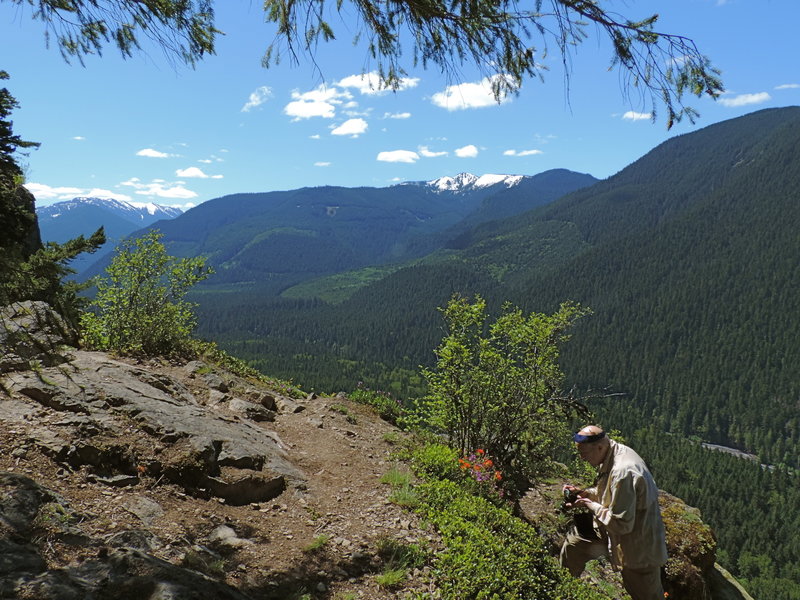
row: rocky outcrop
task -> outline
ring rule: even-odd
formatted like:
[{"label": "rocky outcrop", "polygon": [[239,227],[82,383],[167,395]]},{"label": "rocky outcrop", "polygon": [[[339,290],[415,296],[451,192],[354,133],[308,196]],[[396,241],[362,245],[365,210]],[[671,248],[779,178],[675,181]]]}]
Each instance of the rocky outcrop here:
[{"label": "rocky outcrop", "polygon": [[[264,501],[281,494],[287,484],[302,485],[306,475],[288,460],[285,447],[276,433],[259,426],[264,408],[230,394],[209,404],[210,390],[201,384],[192,390],[176,378],[123,362],[102,353],[73,350],[70,362],[33,371],[11,371],[2,380],[2,385],[12,396],[2,401],[7,420],[31,420],[39,408],[52,409],[30,428],[32,442],[57,460],[76,468],[86,466],[110,485],[134,484],[138,474],[145,472],[182,486],[188,493],[219,496],[234,504]],[[251,386],[238,382],[238,393],[246,394]],[[124,445],[118,442],[122,437],[128,440]],[[243,407],[252,404],[252,412]]]},{"label": "rocky outcrop", "polygon": [[[109,548],[105,541],[87,536],[74,524],[81,519],[60,496],[24,476],[0,471],[0,598],[35,598],[39,600],[131,599],[140,598],[167,600],[198,600],[212,598],[223,600],[247,600],[246,596],[229,586],[200,573],[157,558],[128,544]],[[83,549],[94,548],[95,557],[58,569],[50,569],[39,545],[31,541],[38,538],[45,538],[51,543],[58,543]]]},{"label": "rocky outcrop", "polygon": [[33,366],[53,366],[67,361],[70,348],[77,345],[77,334],[63,319],[44,302],[36,301],[16,302],[8,306],[0,307],[0,347],[2,351],[0,358],[0,374],[10,371],[29,369]]}]

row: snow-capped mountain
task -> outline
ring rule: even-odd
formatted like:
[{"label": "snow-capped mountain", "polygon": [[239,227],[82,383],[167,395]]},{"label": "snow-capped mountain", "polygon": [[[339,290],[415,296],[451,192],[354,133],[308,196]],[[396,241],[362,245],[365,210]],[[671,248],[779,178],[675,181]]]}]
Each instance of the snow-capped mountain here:
[{"label": "snow-capped mountain", "polygon": [[90,197],[77,197],[70,200],[36,208],[43,241],[63,242],[81,235],[88,236],[102,225],[105,229],[107,239],[116,243],[120,239],[139,229],[146,227],[160,220],[172,219],[183,213],[180,209],[151,203],[132,202],[113,199]]},{"label": "snow-capped mountain", "polygon": [[[122,201],[114,199],[90,197],[76,197],[71,200],[60,202],[47,206],[37,207],[37,214],[42,241],[47,242],[55,242],[62,243],[82,235],[88,237],[100,227],[104,227],[108,248],[113,248],[119,241],[137,230],[147,227],[161,220],[173,219],[183,213],[180,209],[149,203]],[[71,267],[80,272],[95,260],[96,256],[82,255],[72,262]]]},{"label": "snow-capped mountain", "polygon": [[88,207],[96,208],[117,216],[131,223],[137,227],[144,227],[158,220],[174,218],[182,213],[181,209],[149,203],[133,202],[107,198],[87,197],[77,197],[70,200],[57,203],[36,209],[40,222],[43,218],[56,219],[71,213],[86,211]]},{"label": "snow-capped mountain", "polygon": [[506,188],[510,188],[519,184],[526,177],[521,175],[486,174],[478,176],[467,172],[462,172],[454,177],[444,176],[433,180],[421,182],[410,182],[402,185],[413,185],[424,186],[429,188],[436,192],[449,192],[462,193],[475,191],[501,185]]}]

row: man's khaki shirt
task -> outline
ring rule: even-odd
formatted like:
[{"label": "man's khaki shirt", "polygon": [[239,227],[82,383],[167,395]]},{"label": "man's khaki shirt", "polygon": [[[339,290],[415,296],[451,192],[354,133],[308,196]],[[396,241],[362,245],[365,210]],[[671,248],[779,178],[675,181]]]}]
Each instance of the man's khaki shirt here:
[{"label": "man's khaki shirt", "polygon": [[608,455],[599,468],[596,488],[588,490],[593,501],[589,505],[602,532],[608,535],[612,563],[617,567],[633,569],[661,567],[668,559],[665,538],[665,533],[658,502],[658,489],[644,461],[633,449],[609,439],[610,445]]}]

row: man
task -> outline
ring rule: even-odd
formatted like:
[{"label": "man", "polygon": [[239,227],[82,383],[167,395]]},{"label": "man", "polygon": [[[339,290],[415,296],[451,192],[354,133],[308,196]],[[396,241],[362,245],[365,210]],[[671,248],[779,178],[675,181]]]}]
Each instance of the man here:
[{"label": "man", "polygon": [[581,458],[599,470],[594,487],[584,490],[566,484],[563,489],[577,495],[576,499],[566,506],[584,507],[593,513],[594,531],[579,531],[576,526],[570,530],[562,547],[560,558],[563,565],[576,577],[582,574],[586,561],[608,555],[614,568],[621,571],[624,586],[633,600],[663,600],[664,595],[660,577],[660,568],[667,560],[665,533],[658,502],[658,490],[653,478],[641,457],[629,447],[611,440],[599,426],[588,425],[573,436]]}]

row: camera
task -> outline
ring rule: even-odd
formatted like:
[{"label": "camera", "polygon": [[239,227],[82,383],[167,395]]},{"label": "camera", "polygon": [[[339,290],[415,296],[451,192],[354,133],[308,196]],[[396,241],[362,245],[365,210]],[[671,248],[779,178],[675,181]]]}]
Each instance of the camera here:
[{"label": "camera", "polygon": [[563,490],[564,502],[567,504],[573,504],[579,497],[579,490],[573,490],[566,488]]}]

